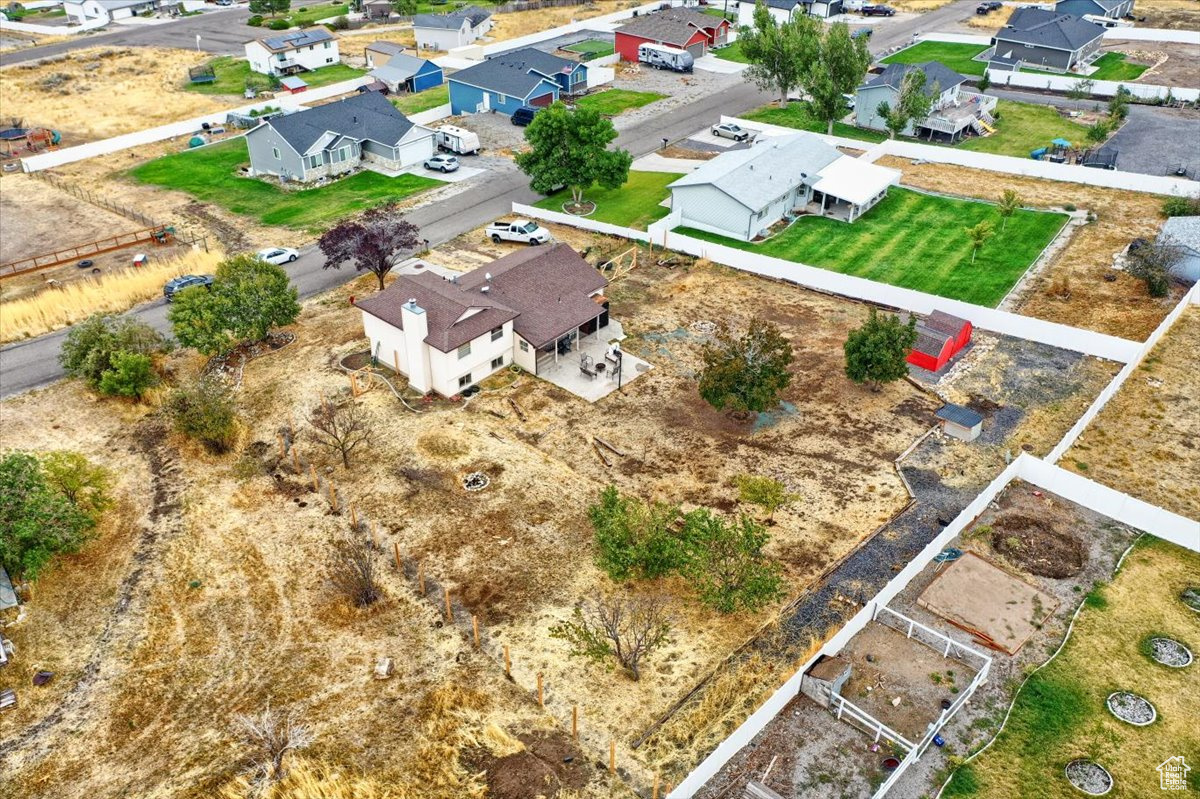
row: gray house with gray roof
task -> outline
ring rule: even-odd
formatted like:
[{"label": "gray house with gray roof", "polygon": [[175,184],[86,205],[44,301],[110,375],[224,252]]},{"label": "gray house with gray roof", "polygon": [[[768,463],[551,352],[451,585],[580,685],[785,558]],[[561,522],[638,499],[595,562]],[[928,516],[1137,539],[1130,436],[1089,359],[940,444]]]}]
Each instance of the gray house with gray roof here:
[{"label": "gray house with gray roof", "polygon": [[347,173],[360,168],[369,168],[386,173],[394,172],[424,161],[436,151],[433,130],[414,124],[378,92],[367,92],[340,101],[269,119],[246,134],[252,175],[275,175],[282,179],[306,182]]},{"label": "gray house with gray roof", "polygon": [[887,130],[885,121],[878,111],[880,104],[885,102],[891,107],[895,107],[904,78],[911,72],[922,72],[925,76],[925,93],[932,97],[931,113],[924,119],[911,121],[901,134],[908,136],[928,135],[932,139],[937,133],[955,141],[971,128],[981,134],[988,132],[987,127],[994,122],[993,112],[997,103],[997,97],[968,91],[963,88],[966,78],[937,61],[915,64],[888,64],[882,73],[873,76],[856,90],[855,112],[856,124],[861,127],[878,130]]},{"label": "gray house with gray roof", "polygon": [[1091,63],[1098,55],[1105,28],[1076,16],[1032,7],[1021,7],[1014,12],[1005,26],[992,39],[995,55],[1001,59],[1020,61],[1023,65],[1036,69],[1061,72],[1077,70]]},{"label": "gray house with gray roof", "polygon": [[416,14],[413,19],[413,27],[417,49],[449,50],[471,44],[490,31],[493,25],[491,12],[475,6],[469,6],[446,14]]}]

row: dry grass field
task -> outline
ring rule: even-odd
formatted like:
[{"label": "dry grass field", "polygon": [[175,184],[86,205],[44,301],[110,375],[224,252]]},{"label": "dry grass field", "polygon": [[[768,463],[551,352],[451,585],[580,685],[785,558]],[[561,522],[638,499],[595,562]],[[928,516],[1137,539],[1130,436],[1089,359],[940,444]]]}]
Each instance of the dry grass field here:
[{"label": "dry grass field", "polygon": [[896,0],[896,2],[889,3],[899,11],[915,13],[922,13],[938,9],[947,5],[954,0]]},{"label": "dry grass field", "polygon": [[[1053,799],[1083,795],[1065,779],[1063,768],[1077,758],[1096,760],[1111,773],[1114,783],[1110,796],[1121,799],[1159,795],[1158,765],[1169,757],[1196,752],[1200,745],[1200,730],[1194,722],[1200,714],[1200,694],[1191,668],[1167,668],[1143,653],[1143,641],[1152,636],[1169,636],[1197,649],[1196,614],[1180,601],[1180,594],[1194,583],[1200,567],[1200,555],[1162,541],[1146,537],[1133,549],[1112,581],[1089,596],[1061,655],[1028,681],[1018,697],[1007,727],[993,747],[958,772],[943,797],[1008,797],[1024,795],[1027,786],[1038,785],[1039,795]],[[1115,719],[1104,706],[1105,698],[1113,691],[1131,691],[1149,700],[1156,707],[1157,721],[1141,729]]]},{"label": "dry grass field", "polygon": [[1005,25],[1015,9],[1013,6],[1005,6],[985,15],[978,15],[974,14],[966,20],[966,24],[970,27],[994,31],[998,30]]},{"label": "dry grass field", "polygon": [[1193,0],[1142,0],[1136,4],[1135,15],[1146,20],[1142,25],[1146,27],[1195,30],[1200,27],[1200,4]]},{"label": "dry grass field", "polygon": [[1112,269],[1114,257],[1136,237],[1153,238],[1163,223],[1159,215],[1162,199],[1155,195],[983,172],[962,167],[932,164],[913,164],[910,160],[887,156],[879,163],[903,170],[902,184],[958,196],[972,196],[994,201],[1006,189],[1016,190],[1028,206],[1039,208],[1061,208],[1068,204],[1095,214],[1097,220],[1078,229],[1069,243],[1025,288],[1014,309],[1031,316],[1141,341],[1154,329],[1178,299],[1178,292],[1162,300],[1150,297],[1142,282]]},{"label": "dry grass field", "polygon": [[67,144],[106,138],[232,107],[245,100],[207,96],[183,90],[188,68],[204,61],[190,51],[159,48],[92,48],[3,68],[0,84],[0,102],[7,116],[21,117],[29,124],[60,130]]},{"label": "dry grass field", "polygon": [[487,37],[495,42],[528,35],[534,32],[565,25],[571,22],[609,14],[624,9],[642,5],[636,0],[596,0],[584,6],[569,6],[496,14],[493,19],[495,25]]},{"label": "dry grass field", "polygon": [[1200,471],[1200,442],[1197,435],[1200,412],[1200,371],[1197,367],[1197,354],[1200,350],[1200,310],[1193,306],[1181,317],[1062,459],[1063,466],[1124,492],[1193,519],[1200,519],[1200,481],[1194,478]]}]

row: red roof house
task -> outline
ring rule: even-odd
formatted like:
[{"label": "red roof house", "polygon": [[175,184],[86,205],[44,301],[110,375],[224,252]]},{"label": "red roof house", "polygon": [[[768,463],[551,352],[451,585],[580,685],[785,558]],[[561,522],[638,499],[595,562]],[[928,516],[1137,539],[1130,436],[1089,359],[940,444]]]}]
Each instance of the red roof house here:
[{"label": "red roof house", "polygon": [[943,368],[953,356],[970,342],[973,329],[969,321],[936,310],[924,320],[917,324],[917,341],[907,359],[910,364],[935,372]]},{"label": "red roof house", "polygon": [[615,31],[615,49],[623,60],[636,62],[638,58],[638,47],[644,43],[659,44],[686,50],[696,58],[703,56],[708,50],[726,44],[730,24],[728,20],[684,8],[672,8],[667,10],[635,17]]}]

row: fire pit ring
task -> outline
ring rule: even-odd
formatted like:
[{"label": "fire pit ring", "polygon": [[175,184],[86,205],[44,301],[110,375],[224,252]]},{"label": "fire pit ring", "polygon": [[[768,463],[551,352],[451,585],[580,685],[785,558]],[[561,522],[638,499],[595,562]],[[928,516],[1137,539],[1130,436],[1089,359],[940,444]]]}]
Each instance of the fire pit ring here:
[{"label": "fire pit ring", "polygon": [[481,472],[473,472],[466,475],[462,478],[462,484],[464,489],[470,492],[477,492],[486,488],[490,483],[490,478],[485,474]]}]

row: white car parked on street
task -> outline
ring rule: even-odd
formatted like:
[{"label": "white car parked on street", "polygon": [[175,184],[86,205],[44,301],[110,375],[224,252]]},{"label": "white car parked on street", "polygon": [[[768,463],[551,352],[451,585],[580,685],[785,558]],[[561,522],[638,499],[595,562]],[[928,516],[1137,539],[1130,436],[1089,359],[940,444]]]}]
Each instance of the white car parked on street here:
[{"label": "white car parked on street", "polygon": [[259,259],[269,263],[279,265],[296,261],[298,257],[298,251],[290,248],[276,247],[261,250],[256,254]]}]

